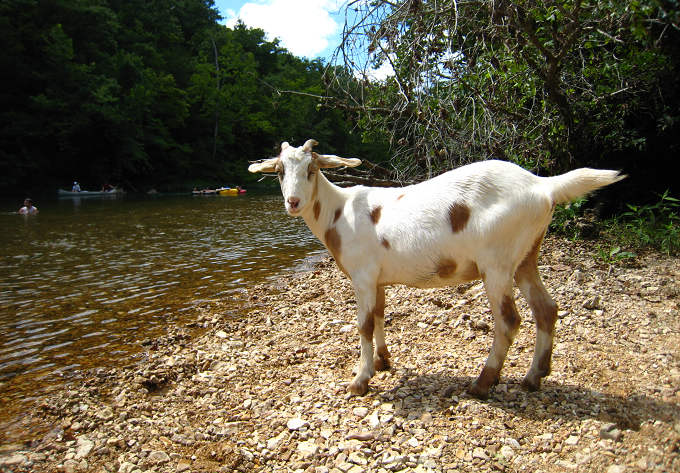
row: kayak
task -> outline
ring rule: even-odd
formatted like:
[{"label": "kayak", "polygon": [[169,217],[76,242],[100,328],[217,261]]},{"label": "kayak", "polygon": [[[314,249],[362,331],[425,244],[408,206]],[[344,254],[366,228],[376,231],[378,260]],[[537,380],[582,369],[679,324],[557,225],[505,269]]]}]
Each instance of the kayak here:
[{"label": "kayak", "polygon": [[76,192],[60,189],[58,189],[58,195],[66,197],[74,197],[97,196],[103,196],[121,194],[125,192],[121,189],[115,189],[108,191],[85,191]]},{"label": "kayak", "polygon": [[220,187],[215,190],[216,193],[220,195],[230,195],[230,196],[242,194],[246,192],[246,190],[239,187],[232,187],[234,188],[226,187]]},{"label": "kayak", "polygon": [[222,189],[218,190],[220,196],[221,195],[237,195],[246,193],[246,189],[228,188],[226,189]]}]

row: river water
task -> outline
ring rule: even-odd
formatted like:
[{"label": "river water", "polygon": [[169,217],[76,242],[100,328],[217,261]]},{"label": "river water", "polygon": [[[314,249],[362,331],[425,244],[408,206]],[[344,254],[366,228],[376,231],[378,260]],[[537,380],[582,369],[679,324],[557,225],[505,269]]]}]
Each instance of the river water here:
[{"label": "river water", "polygon": [[14,407],[0,411],[0,430],[18,412],[25,409],[79,370],[130,362],[140,350],[140,341],[164,333],[168,323],[184,324],[196,319],[198,306],[236,299],[235,295],[245,287],[303,268],[307,257],[324,254],[325,250],[300,219],[292,219],[285,214],[281,194],[247,195],[237,197],[205,196],[111,197],[64,198],[35,203],[41,212],[35,216],[18,216],[11,204],[4,202],[0,222],[0,397],[1,405]]}]

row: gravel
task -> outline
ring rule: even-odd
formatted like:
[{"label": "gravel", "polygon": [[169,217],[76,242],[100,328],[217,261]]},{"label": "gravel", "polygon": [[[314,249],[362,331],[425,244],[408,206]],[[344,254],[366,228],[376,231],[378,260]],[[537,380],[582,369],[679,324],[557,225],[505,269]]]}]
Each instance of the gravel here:
[{"label": "gravel", "polygon": [[547,238],[539,269],[559,308],[552,372],[537,393],[525,392],[519,384],[531,361],[535,331],[524,299],[517,298],[523,325],[511,349],[499,383],[484,402],[467,396],[466,389],[480,371],[493,339],[493,322],[480,282],[442,289],[418,290],[399,286],[387,288],[386,331],[393,367],[372,378],[367,396],[351,397],[345,392],[358,358],[358,335],[353,325],[356,300],[348,280],[326,259],[312,271],[249,289],[243,316],[238,316],[226,305],[201,314],[197,323],[206,330],[193,338],[184,327],[168,327],[168,334],[146,345],[146,357],[136,365],[94,370],[46,398],[23,420],[44,432],[30,443],[6,445],[0,451],[0,471],[92,472],[137,473],[289,471],[302,473],[415,472],[661,472],[680,471],[680,337],[678,261],[655,254],[642,255],[623,266],[606,266],[595,259],[597,244]]}]

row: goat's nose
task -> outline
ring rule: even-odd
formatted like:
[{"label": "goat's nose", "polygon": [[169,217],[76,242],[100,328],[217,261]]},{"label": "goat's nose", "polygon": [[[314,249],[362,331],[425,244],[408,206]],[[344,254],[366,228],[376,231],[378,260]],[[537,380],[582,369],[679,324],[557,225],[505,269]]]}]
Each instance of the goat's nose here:
[{"label": "goat's nose", "polygon": [[290,205],[291,210],[295,210],[298,208],[300,201],[300,199],[296,197],[290,197],[286,200],[288,200],[288,204]]}]

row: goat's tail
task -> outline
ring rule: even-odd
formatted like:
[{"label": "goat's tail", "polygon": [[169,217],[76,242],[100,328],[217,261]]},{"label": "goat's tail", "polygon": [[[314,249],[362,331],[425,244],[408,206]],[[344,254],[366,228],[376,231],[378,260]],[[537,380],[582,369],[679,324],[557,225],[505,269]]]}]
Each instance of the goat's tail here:
[{"label": "goat's tail", "polygon": [[587,168],[580,168],[561,175],[546,178],[550,195],[551,195],[553,202],[560,204],[570,202],[597,189],[624,179],[627,175],[622,175],[619,171],[611,170],[602,170]]}]

